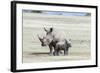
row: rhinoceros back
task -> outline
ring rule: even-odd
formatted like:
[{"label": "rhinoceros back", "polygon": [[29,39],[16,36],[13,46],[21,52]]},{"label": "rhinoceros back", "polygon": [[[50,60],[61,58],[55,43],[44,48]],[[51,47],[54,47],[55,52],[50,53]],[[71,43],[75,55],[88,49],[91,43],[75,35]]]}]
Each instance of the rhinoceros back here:
[{"label": "rhinoceros back", "polygon": [[51,33],[53,37],[53,41],[62,41],[66,39],[66,36],[64,32],[62,31],[57,30],[53,30],[53,32]]}]

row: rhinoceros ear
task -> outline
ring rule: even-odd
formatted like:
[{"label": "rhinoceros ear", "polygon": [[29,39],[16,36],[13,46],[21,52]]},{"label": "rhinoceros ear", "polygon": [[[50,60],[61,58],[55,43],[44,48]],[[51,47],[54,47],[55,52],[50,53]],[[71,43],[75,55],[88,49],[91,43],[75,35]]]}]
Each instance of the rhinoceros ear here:
[{"label": "rhinoceros ear", "polygon": [[54,31],[53,30],[53,26],[51,29],[50,27],[50,32]]},{"label": "rhinoceros ear", "polygon": [[44,27],[44,29],[47,33],[49,31]]},{"label": "rhinoceros ear", "polygon": [[40,35],[37,35],[40,41],[42,42],[43,39],[40,37],[38,36]]}]

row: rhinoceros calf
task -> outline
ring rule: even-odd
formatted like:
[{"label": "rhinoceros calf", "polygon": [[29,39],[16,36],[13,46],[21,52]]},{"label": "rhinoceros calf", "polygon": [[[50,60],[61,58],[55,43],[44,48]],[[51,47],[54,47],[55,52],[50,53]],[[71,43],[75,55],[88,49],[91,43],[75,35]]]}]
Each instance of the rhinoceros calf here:
[{"label": "rhinoceros calf", "polygon": [[69,47],[71,47],[71,44],[66,41],[68,40],[63,40],[65,41],[60,41],[56,43],[55,52],[54,50],[54,55],[57,56],[60,54],[60,50],[63,50],[64,51],[64,55],[67,55],[68,53]]}]

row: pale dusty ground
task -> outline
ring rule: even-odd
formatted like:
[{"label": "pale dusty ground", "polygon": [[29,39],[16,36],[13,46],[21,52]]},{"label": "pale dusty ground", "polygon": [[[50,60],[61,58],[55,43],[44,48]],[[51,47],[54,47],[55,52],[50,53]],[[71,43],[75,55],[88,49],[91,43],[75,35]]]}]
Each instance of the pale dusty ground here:
[{"label": "pale dusty ground", "polygon": [[[39,14],[25,13],[23,15],[23,63],[28,63],[39,62],[43,62],[60,61],[67,61],[71,60],[69,61],[80,60],[87,60],[91,58],[91,51],[90,53],[91,49],[90,44],[91,40],[90,42],[91,36],[90,31],[91,31],[90,27],[91,21],[90,16],[67,16],[69,17],[61,16],[52,16]],[[43,31],[43,27],[49,27],[52,26],[60,30],[61,31],[63,31],[66,35],[66,39],[72,39],[71,44],[72,42],[72,46],[69,51],[69,54],[66,56],[60,55],[62,56],[51,56],[47,53],[49,53],[49,48],[47,47],[42,47],[40,41],[38,39],[37,34],[40,34],[41,36],[45,34],[44,29]]]}]

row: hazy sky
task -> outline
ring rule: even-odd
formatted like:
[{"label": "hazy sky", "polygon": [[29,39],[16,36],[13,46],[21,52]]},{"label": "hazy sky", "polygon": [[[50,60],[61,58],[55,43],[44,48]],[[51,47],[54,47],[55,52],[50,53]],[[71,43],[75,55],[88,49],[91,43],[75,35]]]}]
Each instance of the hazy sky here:
[{"label": "hazy sky", "polygon": [[88,13],[80,12],[58,12],[54,11],[56,12],[52,11],[43,11],[43,13],[51,15],[58,15],[71,16],[83,16],[87,14]]},{"label": "hazy sky", "polygon": [[[84,16],[87,15],[87,13],[86,12],[65,12],[65,11],[35,11],[35,10],[23,10],[24,12],[32,12],[32,13],[42,13],[42,14],[47,14],[47,15],[64,15],[64,16]],[[88,14],[89,14],[89,13]]]}]

